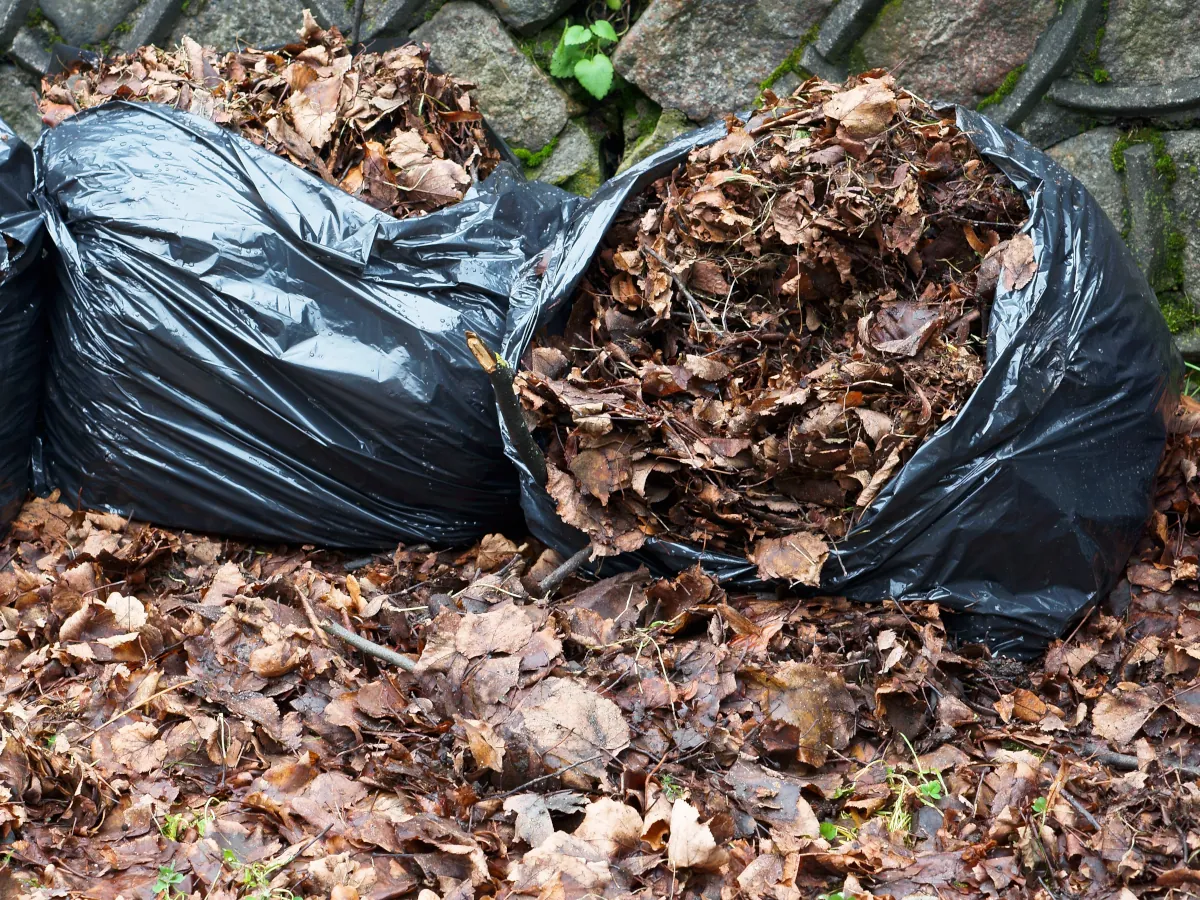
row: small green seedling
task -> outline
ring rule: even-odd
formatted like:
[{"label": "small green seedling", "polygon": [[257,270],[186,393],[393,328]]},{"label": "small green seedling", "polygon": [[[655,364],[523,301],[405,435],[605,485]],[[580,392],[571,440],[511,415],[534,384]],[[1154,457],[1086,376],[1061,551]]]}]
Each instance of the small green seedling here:
[{"label": "small green seedling", "polygon": [[164,894],[170,895],[174,886],[182,882],[184,875],[176,871],[173,862],[159,868],[158,877],[153,887],[153,891],[155,895]]},{"label": "small green seedling", "polygon": [[1046,812],[1048,804],[1047,798],[1045,796],[1036,798],[1033,802],[1032,807],[1034,813],[1040,815],[1044,815]]},{"label": "small green seedling", "polygon": [[582,87],[598,100],[604,99],[611,89],[614,77],[614,71],[611,60],[602,50],[604,46],[616,43],[618,36],[611,22],[601,19],[588,26],[567,24],[553,54],[550,65],[551,75],[560,78],[575,78]]},{"label": "small green seedling", "polygon": [[667,800],[673,803],[675,800],[683,798],[684,790],[682,786],[673,776],[664,773],[659,776],[662,791]]},{"label": "small green seedling", "polygon": [[837,840],[844,841],[849,841],[854,840],[857,836],[857,829],[850,827],[841,826],[831,821],[825,821],[820,823],[820,833],[821,837],[830,842]]}]

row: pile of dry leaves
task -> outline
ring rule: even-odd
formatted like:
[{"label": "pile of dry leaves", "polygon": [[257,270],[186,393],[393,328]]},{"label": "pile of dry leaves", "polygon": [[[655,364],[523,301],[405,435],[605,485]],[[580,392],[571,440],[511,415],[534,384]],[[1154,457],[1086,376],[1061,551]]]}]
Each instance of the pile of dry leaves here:
[{"label": "pile of dry leaves", "polygon": [[631,551],[653,535],[753,558],[763,576],[816,584],[831,541],[840,539],[919,444],[956,413],[983,375],[988,309],[1001,275],[1010,287],[1023,287],[1035,273],[1032,240],[1016,232],[1029,214],[1022,196],[995,167],[984,161],[956,127],[877,70],[838,86],[812,79],[786,100],[769,95],[764,109],[747,123],[730,118],[728,137],[691,152],[686,163],[625,204],[578,291],[563,335],[546,337],[533,347],[518,380],[523,407],[548,449],[548,488],[563,519],[588,533],[599,554]]},{"label": "pile of dry leaves", "polygon": [[[374,898],[701,898],[784,900],[819,897],[1179,897],[1200,892],[1200,583],[1200,416],[1188,411],[1161,467],[1155,515],[1121,586],[1069,636],[1032,667],[992,658],[980,646],[951,647],[936,605],[859,607],[841,600],[729,594],[698,568],[666,581],[638,572],[568,581],[548,597],[540,586],[558,559],[495,534],[463,552],[401,546],[392,557],[353,559],[309,547],[269,549],[166,531],[42,499],[30,502],[0,550],[0,895],[31,900]],[[332,622],[408,656],[404,666],[384,664],[325,633]]]},{"label": "pile of dry leaves", "polygon": [[411,43],[382,53],[351,53],[338,29],[322,30],[306,9],[299,42],[271,52],[249,48],[221,56],[186,37],[177,49],[165,50],[150,46],[104,59],[95,67],[79,62],[71,71],[44,77],[39,107],[46,125],[54,126],[80,110],[116,99],[161,103],[211,119],[398,218],[427,213],[460,201],[468,187],[486,177],[501,159],[488,138],[468,82],[429,71],[429,47]]}]

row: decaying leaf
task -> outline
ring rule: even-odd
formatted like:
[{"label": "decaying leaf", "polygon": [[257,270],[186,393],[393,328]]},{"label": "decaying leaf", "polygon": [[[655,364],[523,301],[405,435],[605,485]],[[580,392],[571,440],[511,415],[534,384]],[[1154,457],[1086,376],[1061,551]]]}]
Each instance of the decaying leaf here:
[{"label": "decaying leaf", "polygon": [[330,183],[399,218],[423,214],[458,202],[473,183],[486,177],[500,160],[486,133],[467,82],[429,70],[429,47],[411,43],[379,52],[363,52],[353,55],[338,28],[322,29],[306,10],[299,41],[272,52],[248,47],[222,55],[185,37],[180,48],[162,49],[151,46],[107,56],[92,65],[83,60],[43,79],[39,108],[45,123],[54,127],[78,111],[116,99],[160,103],[205,116],[305,168]]}]

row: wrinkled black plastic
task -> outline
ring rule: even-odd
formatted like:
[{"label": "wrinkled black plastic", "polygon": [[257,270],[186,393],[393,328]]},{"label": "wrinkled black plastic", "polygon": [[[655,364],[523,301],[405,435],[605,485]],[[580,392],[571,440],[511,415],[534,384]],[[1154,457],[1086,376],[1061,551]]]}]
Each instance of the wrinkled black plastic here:
[{"label": "wrinkled black plastic", "polygon": [[12,521],[23,503],[29,486],[30,457],[35,433],[45,351],[43,324],[44,267],[42,263],[44,231],[40,215],[29,197],[34,183],[33,156],[29,147],[0,121],[0,232],[4,239],[0,244],[0,424],[0,532]]},{"label": "wrinkled black plastic", "polygon": [[[1180,361],[1151,290],[1112,224],[1077,180],[1019,137],[970,111],[960,110],[957,118],[981,152],[1002,168],[1029,199],[1038,273],[1022,291],[999,290],[991,317],[986,375],[958,416],[927,441],[873,503],[863,520],[825,565],[822,591],[866,601],[894,598],[935,600],[957,613],[951,621],[960,639],[988,641],[998,652],[1027,656],[1043,648],[1114,584],[1149,513],[1152,481],[1177,395]],[[514,289],[502,354],[515,365],[539,327],[557,327],[606,230],[624,201],[685,158],[687,152],[724,134],[719,124],[686,136],[604,186],[552,243],[544,277],[528,266]],[[653,540],[640,553],[618,558],[617,565],[644,563],[661,572],[675,571],[699,561],[733,586],[760,587],[747,560]],[[522,503],[533,534],[564,553],[583,547],[584,535],[559,520],[552,500],[529,476],[507,442],[507,452],[522,471]]]},{"label": "wrinkled black plastic", "polygon": [[115,103],[85,111],[46,133],[38,145],[37,199],[60,257],[54,307],[44,446],[45,479],[73,503],[114,510],[168,526],[274,540],[371,547],[404,541],[462,542],[513,523],[517,480],[503,455],[490,386],[465,346],[463,333],[471,329],[495,346],[502,335],[508,293],[519,266],[561,229],[569,203],[555,188],[526,182],[504,165],[461,203],[426,217],[398,221],[207,120],[152,105]]}]

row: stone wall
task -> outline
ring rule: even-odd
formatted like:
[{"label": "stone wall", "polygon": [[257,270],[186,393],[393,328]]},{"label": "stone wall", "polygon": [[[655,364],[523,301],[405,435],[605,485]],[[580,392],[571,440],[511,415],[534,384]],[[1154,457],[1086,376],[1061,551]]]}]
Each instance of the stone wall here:
[{"label": "stone wall", "polygon": [[[433,44],[435,61],[477,84],[481,106],[496,131],[514,147],[532,176],[584,193],[696,123],[751,105],[764,89],[784,93],[810,73],[838,81],[851,71],[887,65],[909,89],[927,98],[973,105],[1045,149],[1083,180],[1124,234],[1155,288],[1183,349],[1200,359],[1200,230],[1200,10],[1194,0],[619,0],[254,0],[0,0],[0,47],[8,50],[0,69],[0,116],[30,139],[39,131],[32,93],[56,42],[103,51],[190,37],[221,48],[285,44],[293,35],[305,4],[321,20],[371,43],[412,35]],[[600,16],[609,19],[621,37],[610,54],[618,76],[612,93],[598,102],[573,81],[550,76],[550,57],[566,22],[587,24]]]}]

